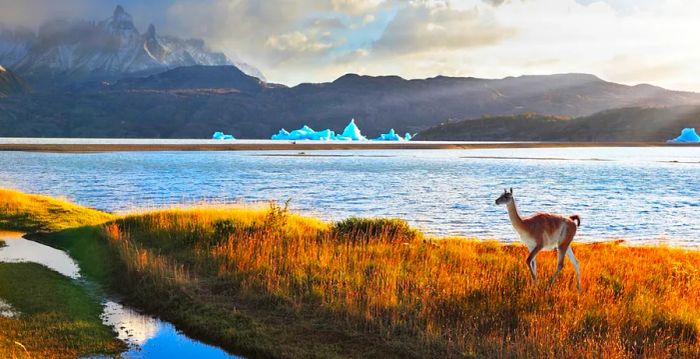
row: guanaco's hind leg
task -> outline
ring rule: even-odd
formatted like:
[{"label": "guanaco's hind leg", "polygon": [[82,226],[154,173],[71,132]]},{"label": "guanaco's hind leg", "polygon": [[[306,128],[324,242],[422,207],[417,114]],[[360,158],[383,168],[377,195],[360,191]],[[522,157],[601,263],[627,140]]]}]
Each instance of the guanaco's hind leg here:
[{"label": "guanaco's hind leg", "polygon": [[[564,240],[560,242],[557,248],[558,252],[558,262],[557,267],[555,272],[551,278],[550,282],[550,286],[554,283],[562,268],[563,268],[565,255],[566,256],[570,251],[571,253],[570,259],[573,255],[570,246],[576,233],[576,225],[570,225],[566,230]],[[572,263],[576,269],[577,279],[579,278],[578,273],[578,264],[573,258]],[[578,283],[579,292],[580,290],[580,280]]]},{"label": "guanaco's hind leg", "polygon": [[557,248],[557,252],[558,260],[557,267],[555,272],[551,278],[549,285],[552,286],[555,281],[557,277],[562,269],[564,264],[564,259],[566,254],[567,248],[565,247],[560,246]]},{"label": "guanaco's hind leg", "polygon": [[581,281],[580,276],[579,265],[577,260],[571,248],[572,247],[569,247],[566,253],[573,266],[574,267],[577,279],[577,286],[579,293],[581,290]]}]

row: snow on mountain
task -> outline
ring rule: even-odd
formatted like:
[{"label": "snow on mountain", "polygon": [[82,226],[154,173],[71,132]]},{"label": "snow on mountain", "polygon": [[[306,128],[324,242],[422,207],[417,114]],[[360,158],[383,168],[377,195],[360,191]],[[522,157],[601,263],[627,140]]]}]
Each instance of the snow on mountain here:
[{"label": "snow on mountain", "polygon": [[0,62],[4,63],[8,67],[17,63],[27,55],[31,47],[31,43],[35,40],[35,34],[29,30],[23,29],[11,30],[1,25],[0,26]]},{"label": "snow on mountain", "polygon": [[23,80],[10,71],[6,69],[0,64],[0,98],[6,97],[14,94],[27,93],[29,92],[29,88]]},{"label": "snow on mountain", "polygon": [[19,29],[12,31],[0,25],[0,62],[24,76],[100,76],[104,75],[115,76],[138,73],[153,73],[181,66],[206,65],[236,65],[246,74],[265,80],[259,70],[245,63],[233,61],[222,53],[211,51],[202,40],[158,35],[154,26],[150,25],[145,33],[140,33],[133,22],[132,16],[126,12],[122,6],[117,6],[112,16],[102,21],[97,22],[80,20],[53,20],[42,25],[36,35],[32,31]]}]

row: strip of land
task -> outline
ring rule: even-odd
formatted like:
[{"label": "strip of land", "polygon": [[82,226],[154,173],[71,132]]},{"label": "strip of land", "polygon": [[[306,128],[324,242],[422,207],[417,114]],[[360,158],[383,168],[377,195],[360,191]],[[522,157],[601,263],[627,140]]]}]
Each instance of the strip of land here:
[{"label": "strip of land", "polygon": [[74,152],[148,151],[222,151],[311,150],[389,150],[412,149],[416,150],[439,149],[478,149],[501,148],[552,148],[575,147],[625,147],[700,146],[700,144],[684,143],[647,142],[483,142],[439,141],[413,141],[403,142],[381,141],[364,141],[360,142],[344,141],[284,141],[262,140],[208,140],[186,139],[181,140],[163,139],[82,139],[48,138],[0,138],[0,151]]}]

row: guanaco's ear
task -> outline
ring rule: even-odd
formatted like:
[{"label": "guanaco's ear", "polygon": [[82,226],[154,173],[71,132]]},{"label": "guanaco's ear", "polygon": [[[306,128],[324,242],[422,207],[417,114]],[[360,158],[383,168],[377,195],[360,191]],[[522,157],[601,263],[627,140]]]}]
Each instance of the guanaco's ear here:
[{"label": "guanaco's ear", "polygon": [[504,193],[507,193],[507,191],[508,190],[504,189]]},{"label": "guanaco's ear", "polygon": [[511,186],[510,190],[510,194],[513,194],[513,190]]}]

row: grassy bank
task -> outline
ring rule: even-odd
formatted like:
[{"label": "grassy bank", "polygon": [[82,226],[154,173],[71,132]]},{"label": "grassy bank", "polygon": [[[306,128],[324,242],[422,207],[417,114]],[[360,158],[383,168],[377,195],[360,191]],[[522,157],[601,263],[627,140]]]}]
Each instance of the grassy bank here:
[{"label": "grassy bank", "polygon": [[[191,332],[233,350],[256,356],[285,357],[504,357],[575,357],[700,356],[698,336],[700,320],[700,253],[661,247],[628,247],[613,243],[575,246],[583,271],[583,293],[577,293],[572,269],[567,265],[553,288],[531,283],[524,262],[527,250],[522,246],[450,238],[428,241],[401,221],[349,220],[334,224],[289,214],[278,206],[270,209],[204,209],[160,211],[124,217],[102,227],[100,240],[114,259],[111,280],[115,287],[140,305],[157,312]],[[539,271],[544,278],[553,272],[556,260],[553,253],[543,253],[539,258]],[[71,240],[73,251],[82,246],[83,240]]]},{"label": "grassy bank", "polygon": [[[452,238],[428,239],[399,220],[350,219],[333,224],[295,215],[276,205],[269,208],[202,208],[148,212],[122,217],[102,225],[72,229],[42,237],[42,241],[67,249],[88,276],[103,281],[138,305],[158,313],[190,334],[237,352],[256,357],[551,357],[697,357],[700,353],[700,252],[662,247],[630,247],[614,243],[579,245],[573,248],[581,263],[583,292],[577,293],[572,269],[568,264],[551,290],[544,281],[533,285],[527,271],[525,246]],[[538,256],[538,271],[543,279],[553,273],[556,260],[552,252]]]},{"label": "grassy bank", "polygon": [[[99,299],[88,293],[85,288],[70,279],[40,265],[32,263],[0,263],[0,300],[11,305],[20,314],[10,318],[0,316],[0,358],[73,358],[89,355],[103,354],[110,355],[119,353],[125,349],[124,343],[116,339],[116,335],[111,328],[102,324],[100,317],[102,309]],[[26,232],[59,230],[77,225],[96,224],[112,219],[111,215],[82,207],[65,201],[43,196],[30,195],[15,191],[0,189],[0,231],[19,231]],[[0,253],[6,243],[0,239]]]},{"label": "grassy bank", "polygon": [[125,344],[116,339],[111,329],[101,323],[100,316],[102,308],[95,299],[87,294],[83,288],[69,279],[40,265],[32,263],[0,263],[0,297],[21,314],[13,317],[0,317],[0,358],[74,358],[82,356],[100,354],[117,354],[125,349]]},{"label": "grassy bank", "polygon": [[44,196],[26,194],[21,192],[0,188],[0,230],[29,232],[42,231],[54,231],[84,225],[93,225],[103,223],[113,218],[110,214],[76,205],[67,201]]}]

